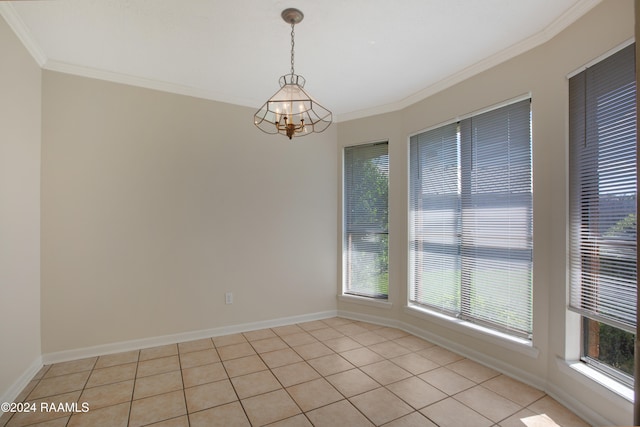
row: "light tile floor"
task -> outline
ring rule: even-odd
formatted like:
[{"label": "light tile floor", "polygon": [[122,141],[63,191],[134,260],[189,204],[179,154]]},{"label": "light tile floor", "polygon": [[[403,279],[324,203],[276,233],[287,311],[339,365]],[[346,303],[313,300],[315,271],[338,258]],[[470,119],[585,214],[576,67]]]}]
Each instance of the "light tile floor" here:
[{"label": "light tile floor", "polygon": [[[18,401],[36,403],[36,412],[6,413],[0,419],[0,426],[76,427],[81,426],[225,426],[373,426],[501,426],[584,426],[588,425],[543,392],[400,330],[336,317],[328,319],[79,360],[45,366],[21,394]],[[40,411],[42,404],[77,403],[69,412]],[[89,411],[82,413],[83,403],[88,404]]]}]

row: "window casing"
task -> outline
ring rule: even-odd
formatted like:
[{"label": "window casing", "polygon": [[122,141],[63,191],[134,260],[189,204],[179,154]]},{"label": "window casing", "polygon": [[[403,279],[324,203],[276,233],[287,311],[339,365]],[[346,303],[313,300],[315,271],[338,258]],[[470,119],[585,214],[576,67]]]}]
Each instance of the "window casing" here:
[{"label": "window casing", "polygon": [[528,99],[413,136],[410,141],[410,302],[519,337],[532,338],[532,180],[530,99]]},{"label": "window casing", "polygon": [[633,360],[633,345],[636,321],[636,282],[637,278],[636,201],[637,195],[635,45],[630,45],[569,79],[570,123],[570,245],[571,258],[570,309],[582,314],[582,360],[626,384],[632,384]]},{"label": "window casing", "polygon": [[343,275],[343,294],[380,299],[387,299],[389,282],[388,273],[389,258],[388,229],[388,191],[389,165],[388,142],[347,147],[344,151],[344,192]]}]

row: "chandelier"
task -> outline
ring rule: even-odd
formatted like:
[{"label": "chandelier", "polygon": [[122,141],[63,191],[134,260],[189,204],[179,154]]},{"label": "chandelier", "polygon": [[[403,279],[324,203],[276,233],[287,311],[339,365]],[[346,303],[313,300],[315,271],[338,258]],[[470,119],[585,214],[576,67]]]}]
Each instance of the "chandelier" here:
[{"label": "chandelier", "polygon": [[254,124],[261,130],[270,134],[280,133],[290,138],[304,136],[314,132],[321,132],[328,128],[332,120],[332,113],[314,100],[304,89],[305,78],[294,73],[294,26],[303,20],[304,15],[299,9],[289,8],[280,13],[283,20],[291,25],[291,69],[289,74],[283,76],[279,78],[280,89],[254,114]]}]

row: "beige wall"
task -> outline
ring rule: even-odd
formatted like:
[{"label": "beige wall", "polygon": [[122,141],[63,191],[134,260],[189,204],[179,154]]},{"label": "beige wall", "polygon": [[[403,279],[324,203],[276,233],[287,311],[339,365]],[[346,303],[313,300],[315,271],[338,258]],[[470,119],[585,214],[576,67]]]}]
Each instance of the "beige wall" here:
[{"label": "beige wall", "polygon": [[0,16],[0,344],[0,403],[5,394],[19,391],[22,376],[38,365],[40,358],[40,200],[41,70],[16,37],[4,20]]},{"label": "beige wall", "polygon": [[[338,139],[340,147],[373,140],[390,139],[390,242],[390,272],[392,308],[379,308],[339,301],[340,312],[386,317],[411,325],[464,348],[467,353],[553,393],[575,409],[597,420],[607,420],[613,424],[630,424],[632,411],[630,403],[591,382],[583,382],[560,367],[557,357],[577,358],[578,352],[577,316],[567,313],[567,203],[568,74],[633,37],[634,33],[634,12],[632,0],[606,0],[561,33],[545,44],[396,113],[339,124]],[[418,131],[521,95],[531,92],[533,123],[534,254],[534,346],[538,353],[528,354],[495,344],[472,332],[464,333],[425,318],[419,318],[409,314],[405,308],[407,296],[407,180],[408,136]]]},{"label": "beige wall", "polygon": [[[337,175],[335,154],[336,128],[289,142],[285,137],[264,134],[252,125],[253,109],[58,73],[43,71],[42,220],[42,348],[44,354],[113,343],[335,310]],[[224,292],[234,293],[234,304],[225,305]]]},{"label": "beige wall", "polygon": [[[340,159],[344,145],[390,140],[391,309],[338,301],[340,311],[400,322],[439,337],[512,374],[548,390],[581,413],[614,424],[631,424],[631,404],[590,382],[582,382],[561,368],[557,358],[577,356],[576,317],[566,312],[567,124],[567,75],[633,36],[633,0],[607,0],[546,44],[401,111],[333,125],[327,132],[290,143],[285,138],[265,135],[250,125],[252,109],[46,71],[42,73],[4,22],[0,20],[0,165],[0,343],[0,393],[8,394],[43,354],[306,314],[336,309],[336,280],[339,284],[341,210]],[[404,307],[407,295],[407,142],[409,134],[528,92],[532,94],[534,133],[534,345],[538,353],[524,354],[468,333],[408,314]],[[234,292],[235,303],[224,305],[224,292]]]}]

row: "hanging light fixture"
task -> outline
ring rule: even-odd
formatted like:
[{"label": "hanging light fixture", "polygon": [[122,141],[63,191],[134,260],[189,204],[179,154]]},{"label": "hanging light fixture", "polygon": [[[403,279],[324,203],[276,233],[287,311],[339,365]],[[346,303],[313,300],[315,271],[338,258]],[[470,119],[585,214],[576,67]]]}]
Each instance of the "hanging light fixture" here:
[{"label": "hanging light fixture", "polygon": [[280,133],[290,138],[304,136],[314,132],[321,132],[328,128],[332,120],[332,113],[309,96],[304,89],[305,78],[294,73],[294,26],[303,20],[304,15],[299,9],[289,8],[280,13],[283,20],[291,25],[291,67],[290,74],[279,77],[280,88],[254,115],[254,124],[263,131],[270,134]]}]

